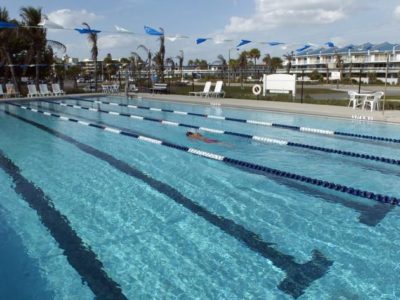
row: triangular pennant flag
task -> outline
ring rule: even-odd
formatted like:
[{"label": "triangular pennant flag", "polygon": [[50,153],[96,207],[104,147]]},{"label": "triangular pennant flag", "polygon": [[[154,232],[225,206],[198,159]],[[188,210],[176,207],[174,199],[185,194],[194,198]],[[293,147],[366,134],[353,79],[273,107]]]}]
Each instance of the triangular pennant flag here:
[{"label": "triangular pennant flag", "polygon": [[208,38],[197,38],[196,40],[196,44],[200,44],[208,40]]},{"label": "triangular pennant flag", "polygon": [[328,46],[330,48],[334,48],[335,46],[333,42],[326,42],[324,45]]},{"label": "triangular pennant flag", "polygon": [[56,23],[46,19],[44,19],[37,25],[40,26],[41,26],[47,29],[64,29],[64,27]]},{"label": "triangular pennant flag", "polygon": [[5,22],[0,21],[0,28],[16,28],[17,26],[16,24]]},{"label": "triangular pennant flag", "polygon": [[296,52],[301,52],[306,50],[312,47],[309,45],[304,45],[302,48],[296,49]]},{"label": "triangular pennant flag", "polygon": [[114,26],[117,32],[122,33],[132,34],[134,33],[122,27],[115,25]]},{"label": "triangular pennant flag", "polygon": [[149,35],[157,36],[161,36],[165,34],[164,33],[153,28],[146,26],[144,26],[144,28],[145,32]]},{"label": "triangular pennant flag", "polygon": [[75,28],[74,30],[78,31],[81,34],[89,34],[94,33],[96,34],[101,32],[102,31],[92,29],[82,28]]},{"label": "triangular pennant flag", "polygon": [[268,42],[266,43],[270,46],[274,46],[283,45],[286,43],[280,42]]},{"label": "triangular pennant flag", "polygon": [[244,40],[242,39],[238,45],[235,47],[240,47],[247,44],[251,43],[252,42],[248,40]]}]

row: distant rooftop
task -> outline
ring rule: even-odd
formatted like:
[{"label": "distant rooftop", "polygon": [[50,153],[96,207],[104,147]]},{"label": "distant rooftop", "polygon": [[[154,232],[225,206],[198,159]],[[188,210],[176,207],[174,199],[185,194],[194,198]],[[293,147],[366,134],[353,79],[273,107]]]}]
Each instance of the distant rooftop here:
[{"label": "distant rooftop", "polygon": [[383,42],[385,43],[377,44],[367,43],[360,45],[355,45],[351,44],[344,47],[321,48],[315,49],[307,50],[297,53],[297,56],[321,55],[327,55],[337,53],[344,53],[348,54],[349,50],[353,53],[364,53],[368,51],[373,52],[391,52],[395,46],[398,46],[395,51],[400,51],[400,44],[394,44],[387,42]]}]

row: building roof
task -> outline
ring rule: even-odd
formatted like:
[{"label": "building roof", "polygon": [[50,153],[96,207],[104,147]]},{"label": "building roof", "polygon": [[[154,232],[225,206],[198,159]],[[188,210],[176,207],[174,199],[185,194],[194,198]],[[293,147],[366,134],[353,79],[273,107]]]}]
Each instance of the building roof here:
[{"label": "building roof", "polygon": [[[309,49],[298,53],[297,56],[323,55],[326,55],[338,53],[343,53],[347,54],[350,50],[352,54],[353,53],[364,53],[369,51],[372,52],[386,52],[393,51],[394,47],[400,44],[394,44],[386,42],[379,44],[373,44],[368,42],[360,45],[355,45],[351,44],[344,47],[323,48],[313,49]],[[400,46],[399,49],[395,49],[400,52]]]}]

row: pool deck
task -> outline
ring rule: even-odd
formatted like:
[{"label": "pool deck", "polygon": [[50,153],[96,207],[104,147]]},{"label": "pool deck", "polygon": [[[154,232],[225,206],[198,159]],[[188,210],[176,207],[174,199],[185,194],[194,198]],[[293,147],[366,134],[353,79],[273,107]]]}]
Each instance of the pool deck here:
[{"label": "pool deck", "polygon": [[287,113],[291,113],[311,115],[352,119],[356,119],[400,124],[400,110],[374,111],[354,109],[348,107],[327,105],[309,104],[304,104],[289,102],[265,101],[228,98],[207,98],[192,96],[177,95],[171,94],[166,95],[158,94],[139,94],[129,94],[134,98],[140,97],[150,99],[165,101],[181,102],[185,103],[207,105],[217,105],[223,107],[227,107],[262,110]]},{"label": "pool deck", "polygon": [[[327,105],[308,104],[304,104],[289,102],[265,101],[257,100],[251,100],[228,98],[208,98],[170,94],[165,95],[163,94],[136,93],[130,93],[130,97],[135,98],[140,98],[150,99],[173,102],[178,102],[203,105],[212,105],[224,107],[228,107],[246,109],[252,109],[269,111],[287,113],[291,113],[340,118],[384,122],[400,124],[400,110],[372,111],[357,109],[353,109],[348,107]],[[54,97],[45,97],[46,100],[60,99],[74,97],[88,97],[103,96],[106,94],[98,93],[86,93],[84,94],[71,94]],[[44,98],[1,98],[0,103],[4,101],[14,101],[41,100]],[[125,96],[122,92],[118,96]]]}]

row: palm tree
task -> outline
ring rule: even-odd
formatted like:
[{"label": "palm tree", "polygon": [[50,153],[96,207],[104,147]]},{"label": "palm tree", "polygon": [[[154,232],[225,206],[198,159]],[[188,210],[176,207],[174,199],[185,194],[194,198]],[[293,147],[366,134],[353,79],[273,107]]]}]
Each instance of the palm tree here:
[{"label": "palm tree", "polygon": [[176,65],[172,57],[170,57],[166,59],[166,63],[169,64],[170,64],[171,68],[171,75],[172,79],[174,78],[174,74],[175,66]]},{"label": "palm tree", "polygon": [[178,63],[181,75],[181,81],[183,81],[183,68],[184,54],[183,50],[180,50],[178,55],[175,57],[178,59]]},{"label": "palm tree", "polygon": [[266,54],[262,60],[264,63],[265,64],[267,73],[272,73],[272,59],[270,55],[271,54]]},{"label": "palm tree", "polygon": [[292,50],[291,52],[284,55],[284,57],[287,61],[286,69],[287,73],[288,74],[289,74],[292,66],[292,62],[294,58],[294,53]]},{"label": "palm tree", "polygon": [[[0,56],[1,60],[5,61],[9,66],[12,80],[16,88],[17,87],[17,83],[15,71],[11,53],[12,53],[12,48],[17,42],[16,29],[0,29]],[[0,21],[8,23],[13,22],[18,23],[14,21],[11,21],[9,17],[8,11],[5,7],[3,8],[0,7]]]},{"label": "palm tree", "polygon": [[217,56],[217,60],[213,63],[219,64],[221,67],[221,79],[225,78],[224,77],[224,74],[227,69],[227,62],[223,55],[222,56],[221,54]]},{"label": "palm tree", "polygon": [[335,61],[336,67],[340,72],[340,76],[341,80],[343,78],[344,66],[344,61],[342,57],[339,53],[336,52],[335,55]]},{"label": "palm tree", "polygon": [[151,77],[151,71],[152,55],[152,51],[151,53],[150,49],[143,45],[139,45],[137,48],[138,50],[141,49],[145,51],[147,56],[147,58],[146,62],[148,66],[148,88],[150,87]]},{"label": "palm tree", "polygon": [[46,46],[46,30],[42,28],[38,28],[37,25],[41,22],[42,18],[42,8],[35,8],[31,6],[26,7],[22,7],[20,11],[20,15],[22,19],[23,25],[30,27],[24,28],[24,37],[29,43],[28,55],[26,56],[27,60],[27,64],[34,56],[35,62],[35,83],[38,88],[39,81],[39,67],[42,55],[44,54]]},{"label": "palm tree", "polygon": [[257,60],[260,58],[261,54],[259,49],[255,48],[251,49],[248,53],[248,56],[249,58],[254,60],[254,74],[255,76],[256,66]]},{"label": "palm tree", "polygon": [[98,52],[98,48],[97,44],[98,40],[98,36],[97,32],[93,31],[89,25],[89,24],[85,22],[81,24],[86,27],[88,30],[89,31],[88,36],[88,40],[91,45],[91,58],[94,62],[94,74],[95,90],[97,93],[97,74],[98,68],[97,64]]},{"label": "palm tree", "polygon": [[163,28],[159,28],[161,33],[163,34],[159,36],[160,45],[159,52],[158,51],[159,56],[157,60],[159,64],[159,70],[161,81],[162,82],[164,82],[164,74],[165,66],[164,68],[165,52],[165,41],[164,30]]},{"label": "palm tree", "polygon": [[246,67],[247,69],[248,60],[247,62],[248,56],[248,52],[244,51],[240,53],[238,60],[238,66],[240,67],[241,75],[241,89],[243,89],[244,88],[243,83],[243,71]]}]

